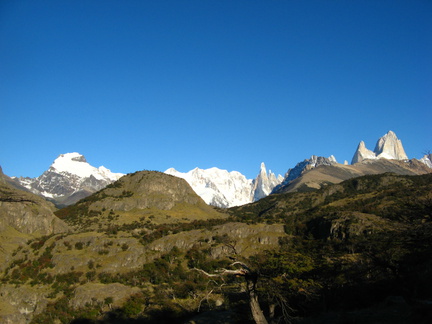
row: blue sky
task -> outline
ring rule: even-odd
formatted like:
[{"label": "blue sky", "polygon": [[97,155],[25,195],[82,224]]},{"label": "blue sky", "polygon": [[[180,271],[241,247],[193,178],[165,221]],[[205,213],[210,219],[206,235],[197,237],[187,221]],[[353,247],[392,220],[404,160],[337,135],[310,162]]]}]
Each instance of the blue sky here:
[{"label": "blue sky", "polygon": [[276,173],[283,174],[297,163],[313,155],[335,156],[339,162],[350,161],[359,142],[363,139],[370,150],[379,138],[391,129],[400,137],[409,158],[420,158],[425,150],[432,150],[431,132],[432,76],[432,1],[418,1],[288,1],[220,0],[174,1],[76,1],[0,1],[0,103],[1,129],[0,164],[7,175],[36,177],[46,170],[60,153],[79,152],[94,166],[103,165],[113,171],[126,173],[145,169],[163,171],[170,167],[185,172],[197,167],[236,170],[253,179],[258,172],[261,161]]}]

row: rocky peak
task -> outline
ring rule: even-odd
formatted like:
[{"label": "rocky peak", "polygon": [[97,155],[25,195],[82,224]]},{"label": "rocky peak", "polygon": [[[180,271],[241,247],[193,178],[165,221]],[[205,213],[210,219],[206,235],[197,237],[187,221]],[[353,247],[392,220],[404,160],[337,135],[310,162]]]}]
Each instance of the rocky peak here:
[{"label": "rocky peak", "polygon": [[370,159],[375,159],[376,157],[375,153],[370,150],[367,149],[365,144],[362,140],[359,144],[353,157],[352,160],[351,164],[357,163],[363,161],[361,160]]},{"label": "rocky peak", "polygon": [[317,167],[324,165],[332,165],[337,164],[336,158],[332,154],[329,158],[318,156],[312,155],[310,158],[298,163],[294,168],[291,168],[286,172],[285,177],[282,182],[278,185],[274,187],[272,192],[277,192],[283,188],[287,186],[294,180],[298,178],[306,171],[311,170]]},{"label": "rocky peak", "polygon": [[264,162],[262,162],[260,167],[260,171],[256,178],[253,182],[252,195],[252,201],[256,201],[269,195],[272,191],[274,187],[281,183],[281,177],[276,178],[275,174],[273,174],[270,169],[268,175]]},{"label": "rocky peak", "polygon": [[351,164],[357,163],[367,159],[385,159],[406,160],[408,159],[401,142],[393,131],[389,131],[389,132],[380,138],[377,142],[374,151],[367,150],[365,143],[361,141],[353,157]]},{"label": "rocky peak", "polygon": [[399,160],[407,160],[408,158],[403,148],[401,140],[398,139],[396,135],[393,131],[390,131],[378,140],[375,147],[374,152],[378,158],[394,159]]}]

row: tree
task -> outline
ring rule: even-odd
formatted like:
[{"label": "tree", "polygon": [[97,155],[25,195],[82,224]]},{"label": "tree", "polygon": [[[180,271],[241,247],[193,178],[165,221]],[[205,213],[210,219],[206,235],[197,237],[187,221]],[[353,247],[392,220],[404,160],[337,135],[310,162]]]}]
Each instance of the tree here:
[{"label": "tree", "polygon": [[217,270],[215,273],[211,274],[201,269],[193,268],[192,270],[198,271],[208,277],[217,277],[221,278],[225,276],[236,276],[243,277],[246,282],[246,289],[249,299],[249,305],[251,312],[253,318],[256,324],[266,324],[268,323],[259,304],[258,296],[257,292],[257,288],[258,272],[251,270],[251,268],[244,263],[239,261],[234,261],[230,266],[236,269],[225,269],[225,268]]}]

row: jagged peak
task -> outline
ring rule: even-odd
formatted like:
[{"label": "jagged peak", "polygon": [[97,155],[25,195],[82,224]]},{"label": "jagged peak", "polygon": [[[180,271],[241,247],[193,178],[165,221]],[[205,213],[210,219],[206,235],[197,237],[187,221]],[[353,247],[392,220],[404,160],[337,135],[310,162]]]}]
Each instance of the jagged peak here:
[{"label": "jagged peak", "polygon": [[263,174],[267,174],[267,170],[264,162],[262,162],[260,166],[260,172],[258,173]]},{"label": "jagged peak", "polygon": [[380,138],[377,142],[375,147],[374,152],[378,158],[394,159],[401,160],[407,160],[408,158],[403,148],[401,140],[397,138],[396,134],[390,130],[389,132]]},{"label": "jagged peak", "polygon": [[354,155],[351,164],[357,163],[362,161],[366,159],[386,159],[407,160],[408,158],[403,148],[401,140],[399,140],[394,132],[390,130],[377,141],[374,151],[368,150],[363,140],[360,142]]},{"label": "jagged peak", "polygon": [[362,140],[358,145],[357,149],[364,148],[366,148],[365,142]]}]

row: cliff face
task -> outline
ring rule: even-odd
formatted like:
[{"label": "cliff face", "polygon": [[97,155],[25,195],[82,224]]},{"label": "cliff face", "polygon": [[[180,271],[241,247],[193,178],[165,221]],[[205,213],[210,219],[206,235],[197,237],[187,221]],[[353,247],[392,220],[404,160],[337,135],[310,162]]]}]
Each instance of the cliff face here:
[{"label": "cliff face", "polygon": [[390,131],[380,138],[377,142],[374,151],[371,151],[366,148],[365,143],[361,141],[352,159],[352,164],[361,162],[366,159],[381,159],[404,160],[408,160],[408,158],[403,147],[401,140],[397,138],[396,134],[392,131]]},{"label": "cliff face", "polygon": [[0,186],[0,231],[4,230],[9,226],[20,232],[28,234],[35,234],[46,235],[56,233],[64,232],[68,230],[68,226],[62,221],[56,217],[53,213],[55,209],[53,205],[42,198],[28,192],[17,190],[4,181]]},{"label": "cliff face", "polygon": [[[71,229],[66,223],[54,215],[55,206],[41,198],[31,193],[15,188],[8,177],[0,173],[0,272],[7,268],[8,264],[13,260],[13,253],[17,248],[25,246],[28,240],[43,235],[48,235],[66,232]],[[11,303],[5,308],[6,312],[0,314],[0,322],[21,323],[26,319],[21,315],[27,312],[33,313],[34,309],[29,311],[26,307]],[[2,304],[1,300],[4,293],[0,290],[0,304]],[[25,308],[25,311],[16,311],[17,306],[21,310]],[[30,298],[27,293],[26,298]]]}]

